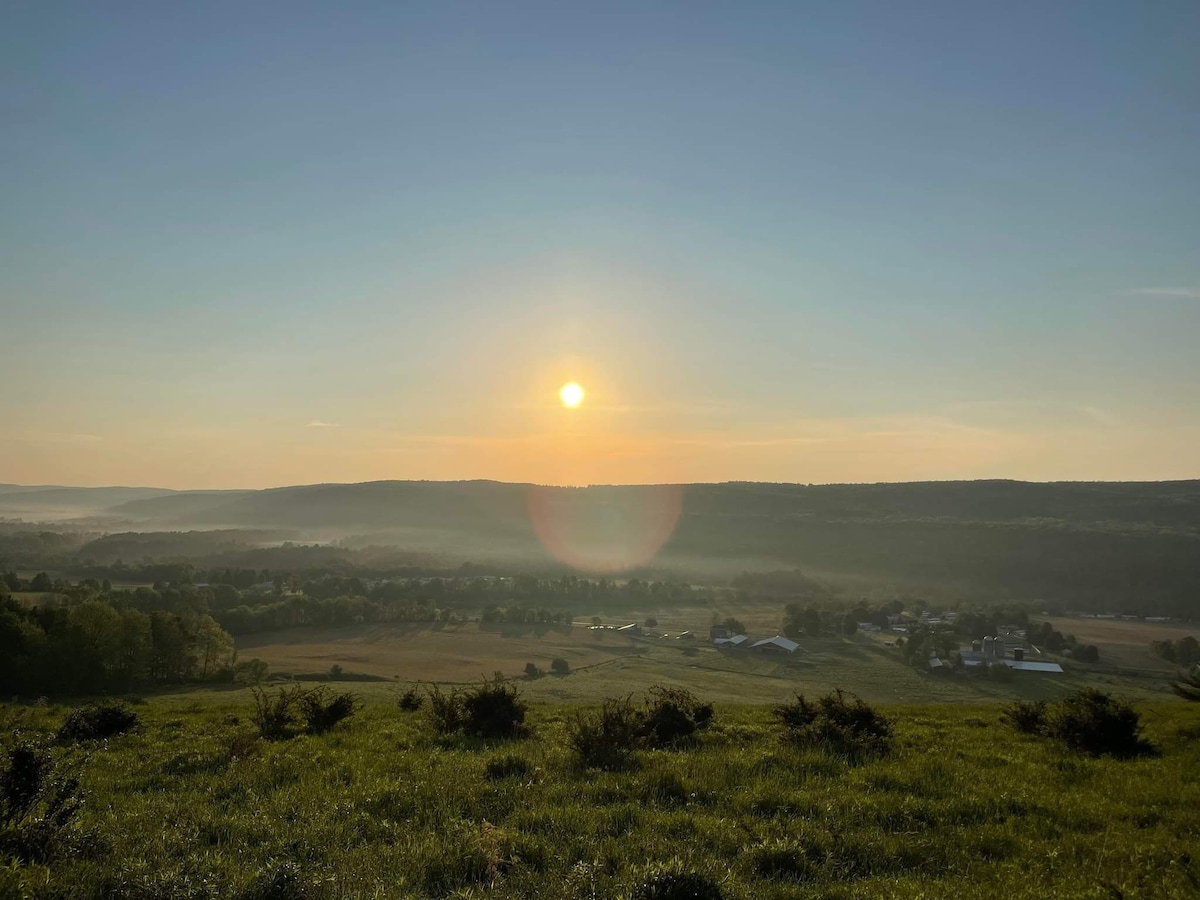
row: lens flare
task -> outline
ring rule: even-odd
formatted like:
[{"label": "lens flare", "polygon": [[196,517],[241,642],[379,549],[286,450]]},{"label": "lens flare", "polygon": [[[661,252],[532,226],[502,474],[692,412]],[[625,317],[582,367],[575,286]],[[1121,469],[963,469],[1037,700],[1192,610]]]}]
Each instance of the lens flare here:
[{"label": "lens flare", "polygon": [[534,531],[545,548],[557,559],[583,572],[615,573],[647,565],[672,536],[682,510],[683,488],[680,484],[576,488],[530,486],[527,495],[527,508]]},{"label": "lens flare", "polygon": [[585,396],[585,392],[581,385],[575,382],[569,382],[561,387],[559,393],[560,400],[565,407],[570,408],[577,408],[582,402]]}]

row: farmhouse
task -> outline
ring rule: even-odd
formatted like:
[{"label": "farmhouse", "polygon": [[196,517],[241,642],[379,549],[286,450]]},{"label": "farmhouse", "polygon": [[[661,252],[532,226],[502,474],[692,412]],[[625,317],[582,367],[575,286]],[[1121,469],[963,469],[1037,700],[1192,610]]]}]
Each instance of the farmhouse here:
[{"label": "farmhouse", "polygon": [[751,649],[758,650],[766,652],[792,654],[799,648],[799,644],[781,635],[775,635],[777,636],[757,641],[751,644]]}]

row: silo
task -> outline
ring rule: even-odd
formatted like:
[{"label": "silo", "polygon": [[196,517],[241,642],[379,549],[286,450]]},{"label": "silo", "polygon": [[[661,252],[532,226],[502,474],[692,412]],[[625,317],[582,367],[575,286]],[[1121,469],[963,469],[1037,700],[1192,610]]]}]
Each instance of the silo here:
[{"label": "silo", "polygon": [[994,657],[994,649],[995,639],[991,636],[985,636],[982,643],[983,655],[985,659],[990,659]]},{"label": "silo", "polygon": [[983,648],[983,642],[980,640],[972,640],[972,651],[975,653],[981,653]]},{"label": "silo", "polygon": [[1019,648],[1014,648],[1013,655],[1014,660],[1019,661],[1024,661],[1024,648],[1018,647]]},{"label": "silo", "polygon": [[995,658],[1001,659],[1005,658],[1006,652],[1006,646],[1003,638],[997,637],[995,640],[993,645]]}]

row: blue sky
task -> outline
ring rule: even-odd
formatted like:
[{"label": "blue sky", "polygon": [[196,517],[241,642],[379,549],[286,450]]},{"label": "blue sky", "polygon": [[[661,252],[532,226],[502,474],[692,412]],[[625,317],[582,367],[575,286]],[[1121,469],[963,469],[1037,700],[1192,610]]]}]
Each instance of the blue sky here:
[{"label": "blue sky", "polygon": [[[1200,5],[1181,3],[592,4],[194,3],[7,3],[0,12],[0,172],[0,413],[9,427],[0,451],[0,481],[209,487],[382,478],[487,477],[562,483],[747,479],[808,482],[990,477],[1066,479],[1200,477]],[[562,410],[556,388],[577,379],[589,392],[580,410]]]}]

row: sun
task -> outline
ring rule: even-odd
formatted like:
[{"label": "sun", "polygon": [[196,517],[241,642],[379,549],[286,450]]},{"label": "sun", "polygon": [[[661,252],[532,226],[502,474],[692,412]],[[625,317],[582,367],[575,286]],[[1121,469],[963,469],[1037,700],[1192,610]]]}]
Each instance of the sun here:
[{"label": "sun", "polygon": [[560,387],[559,396],[564,406],[570,408],[575,408],[579,407],[585,396],[585,391],[577,382],[570,382]]}]

